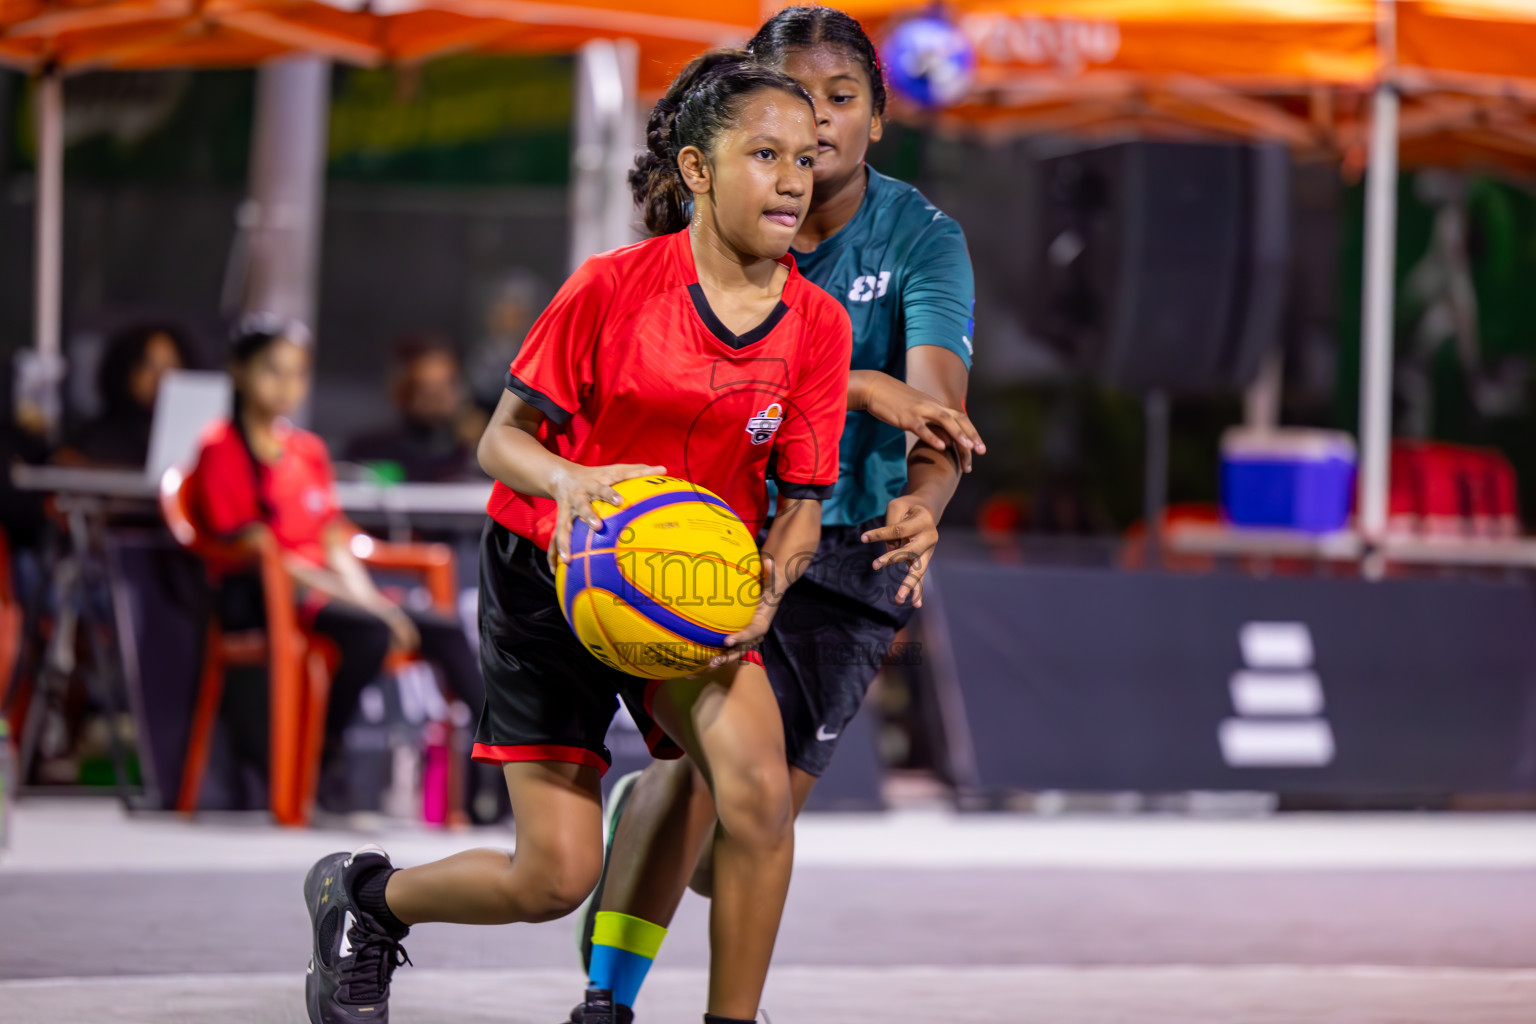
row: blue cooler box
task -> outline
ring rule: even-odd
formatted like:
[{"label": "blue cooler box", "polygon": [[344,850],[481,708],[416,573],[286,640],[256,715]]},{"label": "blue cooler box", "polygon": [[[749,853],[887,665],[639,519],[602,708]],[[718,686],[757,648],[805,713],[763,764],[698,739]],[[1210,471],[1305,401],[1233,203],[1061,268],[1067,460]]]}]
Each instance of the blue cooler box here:
[{"label": "blue cooler box", "polygon": [[1348,434],[1330,431],[1297,429],[1265,430],[1235,428],[1226,432],[1222,439],[1221,492],[1223,514],[1235,526],[1294,529],[1322,534],[1343,529],[1348,522],[1357,462],[1355,444]]}]

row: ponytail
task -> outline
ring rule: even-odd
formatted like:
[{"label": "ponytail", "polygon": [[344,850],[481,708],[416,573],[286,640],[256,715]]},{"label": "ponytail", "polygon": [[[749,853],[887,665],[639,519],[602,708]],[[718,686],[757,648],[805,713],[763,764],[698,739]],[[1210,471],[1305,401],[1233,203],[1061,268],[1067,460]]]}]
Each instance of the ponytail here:
[{"label": "ponytail", "polygon": [[735,124],[743,98],[761,89],[776,88],[803,100],[814,109],[810,96],[794,79],[761,65],[746,51],[721,48],[707,52],[694,59],[673,81],[665,96],[657,102],[647,122],[646,151],[638,156],[627,178],[636,204],[640,207],[646,229],[652,235],[673,233],[688,226],[694,196],[684,181],[678,165],[678,154],[690,145],[710,154],[719,136]]},{"label": "ponytail", "polygon": [[636,157],[635,164],[628,174],[628,180],[635,203],[640,208],[645,229],[652,235],[672,233],[684,229],[689,221],[691,195],[682,178],[676,162],[676,156],[670,152],[670,141],[676,120],[677,104],[668,96],[658,101],[648,119],[646,131],[646,150]]}]

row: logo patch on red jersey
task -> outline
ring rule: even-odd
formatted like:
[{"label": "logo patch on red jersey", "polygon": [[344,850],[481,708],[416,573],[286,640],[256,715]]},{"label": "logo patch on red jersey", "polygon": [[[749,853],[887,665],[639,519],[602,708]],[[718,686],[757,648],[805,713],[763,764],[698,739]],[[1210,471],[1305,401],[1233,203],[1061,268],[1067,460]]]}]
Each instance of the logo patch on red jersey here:
[{"label": "logo patch on red jersey", "polygon": [[749,419],[745,429],[749,434],[754,445],[766,443],[771,440],[774,434],[782,423],[783,419],[781,407],[778,403],[773,403]]}]

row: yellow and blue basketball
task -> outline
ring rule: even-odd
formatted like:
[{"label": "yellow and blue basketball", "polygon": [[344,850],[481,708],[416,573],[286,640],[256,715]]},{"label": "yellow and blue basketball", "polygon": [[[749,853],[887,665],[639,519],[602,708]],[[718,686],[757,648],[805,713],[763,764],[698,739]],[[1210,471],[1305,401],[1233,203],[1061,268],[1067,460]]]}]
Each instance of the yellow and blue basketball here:
[{"label": "yellow and blue basketball", "polygon": [[721,651],[725,637],[747,626],[760,601],[760,556],[753,536],[723,498],[678,477],[646,477],[620,482],[613,487],[625,499],[621,506],[593,503],[604,524],[596,531],[577,519],[571,535],[571,562],[556,569],[556,586],[562,610],[579,640],[600,661],[624,672],[648,678],[670,678],[696,673]]}]

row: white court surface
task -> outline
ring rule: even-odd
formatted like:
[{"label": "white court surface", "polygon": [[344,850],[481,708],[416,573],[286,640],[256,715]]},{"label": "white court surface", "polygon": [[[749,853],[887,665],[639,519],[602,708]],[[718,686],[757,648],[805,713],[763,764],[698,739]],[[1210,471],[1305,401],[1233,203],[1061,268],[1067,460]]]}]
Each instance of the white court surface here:
[{"label": "white court surface", "polygon": [[[1408,971],[1374,968],[1106,968],[789,968],[774,972],[763,1005],[774,1024],[827,1024],[889,1022],[913,1024],[1196,1024],[1530,1024],[1536,1003],[1536,972]],[[301,976],[294,974],[0,983],[0,1024],[77,1021],[98,1024],[205,1024],[226,1019],[259,1024],[305,1024]],[[573,972],[444,972],[403,970],[397,977],[391,1002],[391,1021],[442,1024],[555,1024],[570,1009]],[[668,1024],[697,1021],[706,979],[703,970],[657,970],[636,1007],[639,1019]]]},{"label": "white court surface", "polygon": [[[1536,869],[1536,814],[1303,814],[1234,819],[1207,819],[1159,815],[1089,817],[908,811],[883,814],[817,814],[804,817],[797,828],[797,867],[1032,868],[1241,871],[1264,870]],[[192,821],[173,814],[129,815],[114,801],[27,801],[16,808],[12,849],[0,857],[0,872],[234,870],[271,870],[306,867],[321,855],[370,841],[385,845],[398,865],[426,862],[473,846],[515,846],[510,829],[481,829],[454,832],[385,825],[374,831],[278,830],[252,819],[212,816]]]},{"label": "white court surface", "polygon": [[[1536,1024],[1536,815],[1424,814],[1292,815],[1236,819],[905,812],[882,815],[814,815],[799,824],[796,871],[763,1007],[777,1024]],[[475,846],[513,846],[509,829],[445,832],[389,824],[372,831],[283,830],[251,817],[128,816],[112,801],[27,802],[16,809],[14,846],[0,862],[0,1024],[191,1024],[305,1022],[301,991],[310,938],[298,882],[316,856],[379,841],[402,866]],[[501,928],[419,926],[405,942],[416,964],[397,973],[392,1024],[558,1024],[582,991],[569,919],[544,925]],[[708,904],[686,898],[637,1009],[641,1024],[697,1024],[704,1005]]]}]

